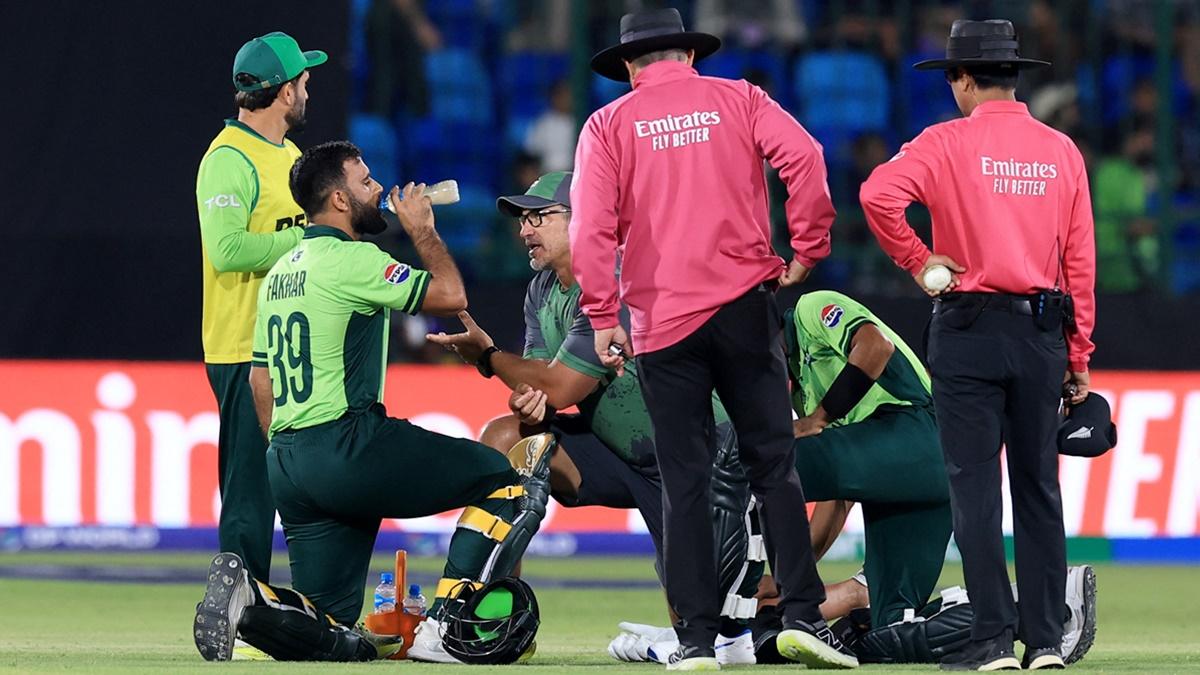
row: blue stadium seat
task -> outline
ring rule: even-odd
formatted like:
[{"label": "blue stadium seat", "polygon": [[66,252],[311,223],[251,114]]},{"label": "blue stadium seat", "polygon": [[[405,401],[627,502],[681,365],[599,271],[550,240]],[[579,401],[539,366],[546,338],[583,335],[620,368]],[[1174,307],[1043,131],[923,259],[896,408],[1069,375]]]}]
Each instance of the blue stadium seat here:
[{"label": "blue stadium seat", "polygon": [[506,121],[505,138],[510,146],[520,147],[532,122],[549,106],[549,90],[554,84],[568,75],[569,63],[567,55],[558,53],[515,52],[504,56],[499,67],[499,96]]},{"label": "blue stadium seat", "polygon": [[785,107],[790,107],[792,100],[792,88],[787,72],[785,56],[766,50],[748,50],[734,48],[721,50],[697,64],[699,74],[730,79],[744,79],[749,72],[756,70],[764,74],[769,81],[769,92],[775,100]]},{"label": "blue stadium seat", "polygon": [[399,155],[398,136],[390,121],[382,117],[364,114],[351,114],[348,123],[349,139],[363,151],[364,160],[368,165],[374,178],[388,189],[398,182]]},{"label": "blue stadium seat", "polygon": [[455,48],[446,48],[426,55],[426,73],[432,98],[431,113],[434,118],[451,123],[466,123],[484,126],[492,125],[494,114],[491,80],[479,59],[471,51]]},{"label": "blue stadium seat", "polygon": [[369,79],[371,66],[366,47],[365,32],[366,17],[371,5],[371,0],[352,0],[350,10],[348,49],[350,56],[351,101],[350,109],[354,110],[361,107],[365,88]]},{"label": "blue stadium seat", "polygon": [[[1094,67],[1084,65],[1080,68],[1076,78],[1081,105],[1087,109],[1099,109],[1102,113],[1102,120],[1105,126],[1115,125],[1127,116],[1131,109],[1132,94],[1139,80],[1156,78],[1156,57],[1151,55],[1133,54],[1122,54],[1108,57],[1097,74]],[[1172,72],[1171,83],[1174,113],[1186,114],[1191,102],[1191,95],[1183,76],[1180,63],[1176,60],[1171,63]]]},{"label": "blue stadium seat", "polygon": [[472,0],[435,0],[423,3],[425,12],[440,33],[443,44],[448,47],[469,49],[478,52],[495,40],[495,28],[492,21],[493,14],[488,8],[489,3]]},{"label": "blue stadium seat", "polygon": [[886,130],[889,120],[890,84],[882,62],[872,54],[848,51],[813,52],[801,58],[796,67],[794,84],[796,96],[807,124],[817,128],[842,129],[854,132]]},{"label": "blue stadium seat", "polygon": [[944,57],[944,49],[930,49],[923,52],[916,52],[906,55],[901,59],[897,82],[898,97],[903,96],[903,101],[906,106],[906,119],[897,120],[905,126],[897,126],[902,137],[899,141],[904,142],[914,137],[929,125],[961,116],[942,70],[918,71],[911,68],[912,64],[928,59]]},{"label": "blue stadium seat", "polygon": [[534,117],[547,106],[547,97],[550,87],[568,75],[569,67],[567,54],[551,53],[517,52],[505,55],[500,64],[499,80],[501,97],[509,114]]},{"label": "blue stadium seat", "polygon": [[614,81],[596,74],[591,73],[590,96],[593,109],[599,108],[624,95],[631,90],[630,84]]},{"label": "blue stadium seat", "polygon": [[437,207],[436,215],[438,223],[438,231],[452,253],[467,255],[475,253],[497,217],[495,190],[487,186],[474,184],[459,180],[460,201],[456,204]]},{"label": "blue stadium seat", "polygon": [[1171,256],[1170,287],[1173,292],[1180,295],[1200,292],[1200,214],[1200,196],[1192,195],[1178,195],[1174,201],[1174,208],[1177,213],[1192,213],[1191,219],[1177,224],[1171,239],[1172,251]]},{"label": "blue stadium seat", "polygon": [[848,144],[858,135],[865,132],[886,132],[890,121],[890,84],[882,62],[871,54],[852,51],[821,51],[807,54],[798,61],[795,71],[794,89],[799,106],[799,120],[824,145],[827,159],[836,164],[848,161]]},{"label": "blue stadium seat", "polygon": [[483,126],[466,123],[452,123],[430,117],[411,122],[405,131],[410,170],[415,173],[404,180],[435,181],[450,178],[463,182],[479,184],[495,188],[499,183],[501,165],[498,132],[493,126]]}]

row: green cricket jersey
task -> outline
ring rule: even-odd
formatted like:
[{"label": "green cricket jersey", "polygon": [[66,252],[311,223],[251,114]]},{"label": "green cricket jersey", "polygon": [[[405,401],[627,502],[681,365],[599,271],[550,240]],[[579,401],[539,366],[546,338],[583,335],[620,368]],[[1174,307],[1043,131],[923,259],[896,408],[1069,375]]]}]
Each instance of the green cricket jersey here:
[{"label": "green cricket jersey", "polygon": [[[578,404],[580,412],[596,436],[625,462],[638,466],[647,466],[655,462],[653,429],[637,377],[636,363],[626,362],[624,377],[619,377],[600,363],[594,347],[594,333],[589,320],[579,307],[580,287],[576,284],[565,290],[552,270],[543,270],[529,284],[524,306],[526,333],[524,358],[555,359],[571,369],[600,381],[597,389]],[[728,421],[728,415],[714,394],[714,413],[718,422]]]},{"label": "green cricket jersey", "polygon": [[868,323],[873,324],[892,341],[896,348],[880,377],[863,398],[844,418],[832,422],[831,427],[862,422],[883,405],[908,406],[924,406],[932,404],[930,379],[925,368],[908,345],[889,327],[864,306],[845,295],[832,291],[816,291],[801,296],[797,302],[785,330],[790,375],[793,380],[793,407],[798,415],[809,415],[816,409],[835,379],[847,362],[853,335],[858,328]]},{"label": "green cricket jersey", "polygon": [[251,365],[270,369],[274,402],[270,433],[306,428],[341,417],[344,413],[362,411],[382,399],[386,365],[386,348],[390,309],[414,314],[420,309],[431,277],[428,272],[400,263],[371,243],[353,241],[346,233],[328,226],[310,225],[299,243],[270,269],[259,290]]}]

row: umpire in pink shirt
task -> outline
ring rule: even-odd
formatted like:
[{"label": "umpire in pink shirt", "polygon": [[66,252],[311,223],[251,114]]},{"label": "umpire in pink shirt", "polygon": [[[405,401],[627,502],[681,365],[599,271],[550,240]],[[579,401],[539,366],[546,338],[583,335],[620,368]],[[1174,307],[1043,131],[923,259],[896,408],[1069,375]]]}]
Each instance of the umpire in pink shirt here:
[{"label": "umpire in pink shirt", "polygon": [[[779,311],[774,301],[774,288],[803,281],[814,264],[829,254],[829,231],[834,215],[820,145],[761,89],[746,82],[699,76],[691,64],[720,48],[716,36],[685,31],[678,11],[666,8],[623,16],[620,43],[595,55],[591,68],[609,79],[632,82],[631,92],[592,114],[583,128],[576,152],[570,229],[573,269],[581,288],[581,306],[595,330],[596,349],[604,362],[620,373],[625,359],[636,352],[641,385],[653,425],[664,490],[664,560],[666,589],[681,647],[671,658],[671,669],[712,669],[720,606],[708,497],[715,437],[710,396],[715,387],[733,422],[752,489],[764,507],[765,533],[775,551],[771,565],[782,585],[785,628],[776,642],[781,654],[816,667],[856,667],[857,661],[822,622],[818,607],[825,597],[811,547],[804,497],[793,462],[791,415]],[[772,251],[764,161],[777,168],[790,193],[786,207],[794,256],[789,265]],[[617,323],[620,299],[629,307],[631,336]]]},{"label": "umpire in pink shirt", "polygon": [[[1012,23],[1002,20],[954,22],[945,58],[917,64],[917,68],[944,70],[964,118],[930,126],[871,174],[859,193],[870,226],[886,252],[921,283],[925,269],[940,263],[954,271],[950,287],[936,296],[928,347],[934,401],[951,489],[954,530],[974,611],[971,644],[943,668],[960,670],[1016,668],[1013,635],[1025,642],[1025,668],[1060,668],[1066,564],[1057,450],[1058,408],[1064,392],[1072,405],[1086,398],[1094,309],[1094,230],[1086,169],[1072,139],[1032,118],[1014,94],[1020,69],[1050,65],[1020,56]],[[1002,536],[1000,450],[1006,444],[1013,513],[1019,613],[1010,590]],[[905,209],[914,201],[926,205],[931,213],[934,255],[906,224]]]}]

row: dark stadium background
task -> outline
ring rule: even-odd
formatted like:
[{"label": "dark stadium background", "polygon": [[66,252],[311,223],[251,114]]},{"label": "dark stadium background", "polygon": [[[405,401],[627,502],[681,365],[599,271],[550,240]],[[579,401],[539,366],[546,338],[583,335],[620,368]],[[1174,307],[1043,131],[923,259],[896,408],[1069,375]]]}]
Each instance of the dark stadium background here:
[{"label": "dark stadium background", "polygon": [[[427,27],[396,11],[406,0],[203,2],[59,2],[3,3],[0,60],[6,88],[0,144],[0,192],[6,213],[0,226],[0,358],[200,360],[200,253],[194,197],[195,168],[222,119],[234,113],[229,73],[233,55],[244,40],[275,29],[289,31],[305,49],[326,49],[332,59],[312,74],[308,129],[294,139],[302,147],[347,135],[364,147],[368,162],[383,181],[459,179],[465,200],[438,211],[440,227],[468,277],[472,311],[503,345],[517,347],[521,338],[521,297],[529,272],[511,228],[491,207],[496,195],[522,188],[519,176],[536,175],[538,159],[523,153],[524,133],[550,105],[552,86],[560,81],[574,121],[623,91],[591,76],[586,61],[596,49],[615,40],[618,16],[632,8],[668,4],[680,8],[688,24],[720,26],[727,45],[700,70],[762,83],[824,143],[840,215],[833,229],[834,252],[805,287],[841,288],[862,300],[917,345],[930,308],[910,280],[884,257],[866,229],[855,199],[863,175],[926,124],[954,111],[940,73],[914,73],[908,65],[942,49],[950,18],[1005,16],[1016,22],[1028,55],[1055,61],[1055,68],[1024,81],[1018,96],[1076,139],[1088,155],[1098,210],[1100,294],[1094,367],[1105,369],[1200,369],[1200,301],[1200,10],[1195,2],[873,2],[796,0],[791,16],[773,16],[777,3],[471,0],[412,1]],[[440,360],[442,355],[419,344],[426,324],[397,323],[392,358],[407,361]],[[407,249],[394,232],[379,243],[401,256]]]}]

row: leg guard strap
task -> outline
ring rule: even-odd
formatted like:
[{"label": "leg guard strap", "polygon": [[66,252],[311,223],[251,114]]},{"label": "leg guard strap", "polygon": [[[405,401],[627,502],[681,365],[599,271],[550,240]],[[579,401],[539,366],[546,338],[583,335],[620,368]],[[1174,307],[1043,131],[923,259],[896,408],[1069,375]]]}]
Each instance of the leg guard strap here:
[{"label": "leg guard strap", "polygon": [[466,579],[461,579],[447,578],[443,577],[438,582],[435,594],[435,598],[443,600],[449,598],[453,594],[457,594],[457,590],[459,586],[467,585],[475,590],[482,588],[483,584]]},{"label": "leg guard strap", "polygon": [[549,460],[556,443],[553,434],[541,434],[522,439],[505,455],[520,478],[519,483],[495,489],[475,505],[466,507],[459,519],[456,533],[452,539],[444,576],[450,579],[466,579],[484,583],[510,575],[545,516],[549,494]]},{"label": "leg guard strap", "polygon": [[539,528],[545,512],[545,505],[543,502],[540,510],[526,509],[518,513],[505,538],[497,543],[481,572],[479,580],[485,583],[509,576],[523,555],[530,541]]},{"label": "leg guard strap", "polygon": [[729,593],[725,597],[721,610],[721,616],[736,619],[749,619],[756,617],[757,605],[757,600],[752,597],[743,597],[735,593]]},{"label": "leg guard strap", "polygon": [[516,499],[525,495],[524,487],[520,485],[511,485],[494,491],[485,498],[490,499],[500,499],[511,500]]},{"label": "leg guard strap", "polygon": [[458,527],[475,531],[496,542],[501,543],[509,536],[513,526],[497,516],[475,506],[468,506],[464,510],[457,523]]}]

